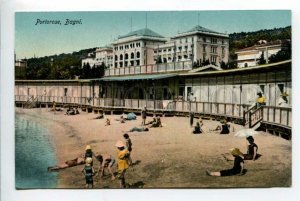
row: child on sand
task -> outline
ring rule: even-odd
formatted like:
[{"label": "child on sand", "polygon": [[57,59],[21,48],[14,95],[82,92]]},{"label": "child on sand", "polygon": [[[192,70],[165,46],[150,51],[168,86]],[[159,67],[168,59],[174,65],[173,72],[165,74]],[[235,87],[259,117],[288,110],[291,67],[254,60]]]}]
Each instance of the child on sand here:
[{"label": "child on sand", "polygon": [[118,152],[118,174],[117,178],[119,179],[120,187],[120,188],[124,188],[126,187],[125,176],[126,171],[128,168],[129,167],[128,160],[130,154],[128,150],[125,148],[125,144],[121,141],[118,141],[115,146],[116,146],[119,151]]},{"label": "child on sand", "polygon": [[[87,145],[86,147],[84,157],[86,161],[87,158],[91,158],[92,159],[93,157],[97,157],[96,156],[92,150],[92,149],[90,145]],[[91,165],[93,165],[93,161],[91,163]]]},{"label": "child on sand", "polygon": [[104,170],[106,167],[109,171],[111,175],[111,180],[114,180],[115,179],[114,175],[112,171],[112,168],[116,161],[115,160],[111,155],[107,154],[105,154],[99,155],[101,154],[97,155],[97,157],[96,157],[100,164],[99,163],[99,168],[97,172],[97,176],[100,172],[100,178],[104,176]]},{"label": "child on sand", "polygon": [[109,126],[110,124],[110,120],[111,119],[107,118],[105,124],[105,126]]},{"label": "child on sand", "polygon": [[131,153],[132,149],[132,143],[130,138],[128,134],[126,133],[122,136],[124,137],[126,141],[126,145],[127,149],[129,152],[129,159],[128,157],[129,161],[129,165],[132,165]]},{"label": "child on sand", "polygon": [[89,187],[93,188],[93,182],[94,170],[91,164],[92,162],[92,158],[88,158],[90,157],[86,158],[85,162],[86,164],[82,171],[82,172],[85,176],[86,182],[86,188],[90,188]]},{"label": "child on sand", "polygon": [[218,172],[214,172],[206,171],[207,175],[212,176],[226,176],[239,175],[243,175],[244,169],[244,161],[242,157],[243,155],[238,148],[232,148],[230,152],[234,158],[234,164],[233,168],[219,171]]}]

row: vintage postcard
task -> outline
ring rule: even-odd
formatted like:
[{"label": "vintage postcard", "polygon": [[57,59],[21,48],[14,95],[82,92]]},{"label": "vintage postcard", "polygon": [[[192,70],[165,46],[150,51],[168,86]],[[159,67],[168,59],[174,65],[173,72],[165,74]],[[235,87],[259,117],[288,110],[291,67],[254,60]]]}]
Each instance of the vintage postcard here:
[{"label": "vintage postcard", "polygon": [[167,11],[24,12],[15,12],[15,48],[14,53],[15,75],[14,97],[15,105],[15,186],[16,190],[44,188],[59,189],[107,189],[134,189],[191,188],[195,189],[292,187],[292,181],[292,61],[292,35],[291,10],[200,10],[182,11]]}]

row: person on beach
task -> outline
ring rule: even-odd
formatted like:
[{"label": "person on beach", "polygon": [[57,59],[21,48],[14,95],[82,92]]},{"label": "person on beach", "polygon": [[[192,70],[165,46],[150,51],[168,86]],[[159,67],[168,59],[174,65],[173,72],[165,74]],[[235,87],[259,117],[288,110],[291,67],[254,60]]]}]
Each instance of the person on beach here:
[{"label": "person on beach", "polygon": [[92,160],[93,162],[92,158],[88,158],[90,157],[86,158],[85,162],[85,166],[82,171],[82,172],[85,176],[86,184],[86,188],[91,188],[89,187],[93,188],[94,184],[93,183],[93,177],[95,173],[95,172],[92,166]]},{"label": "person on beach", "polygon": [[150,126],[151,127],[162,127],[162,125],[161,121],[160,116],[157,116],[154,121]]},{"label": "person on beach", "polygon": [[289,95],[285,92],[281,94],[279,100],[278,101],[278,105],[281,107],[288,107],[288,101],[287,96]]},{"label": "person on beach", "polygon": [[229,134],[230,132],[230,124],[226,122],[228,121],[224,119],[220,121],[221,125],[219,125],[216,127],[217,128],[211,131],[220,131],[220,134]]},{"label": "person on beach", "polygon": [[193,132],[191,133],[196,134],[201,134],[203,132],[200,125],[200,122],[197,122],[195,127],[194,128]]},{"label": "person on beach", "polygon": [[99,163],[99,168],[97,172],[97,176],[98,175],[100,174],[100,178],[104,176],[104,170],[106,167],[111,175],[111,180],[114,180],[115,178],[113,173],[112,168],[116,161],[111,155],[107,154],[100,154],[96,156],[97,159]]},{"label": "person on beach", "polygon": [[54,101],[53,100],[52,107],[51,111],[56,111],[56,102]]},{"label": "person on beach", "polygon": [[120,119],[115,119],[116,121],[120,121],[120,123],[125,123],[125,120],[122,114],[120,117]]},{"label": "person on beach", "polygon": [[234,166],[230,169],[223,170],[215,172],[213,172],[206,170],[207,175],[212,176],[228,176],[239,175],[243,175],[244,171],[244,161],[242,157],[243,155],[241,151],[237,148],[232,148],[230,152],[231,154],[234,158]]},{"label": "person on beach", "polygon": [[71,167],[83,164],[85,163],[85,159],[82,157],[77,157],[77,158],[70,160],[64,162],[64,163],[57,165],[56,165],[52,167],[48,167],[48,172],[62,170],[60,169],[65,169]]},{"label": "person on beach", "polygon": [[105,126],[109,126],[110,124],[110,120],[111,119],[107,118],[106,117]]},{"label": "person on beach", "polygon": [[244,160],[252,160],[254,161],[260,157],[261,155],[257,153],[258,149],[257,143],[256,145],[254,142],[254,138],[251,136],[249,136],[246,138],[249,144],[248,143],[247,150],[247,154],[242,155],[244,156]]},{"label": "person on beach", "polygon": [[126,187],[125,176],[126,171],[128,168],[129,167],[128,160],[130,154],[128,150],[125,148],[125,144],[121,141],[118,141],[115,146],[116,146],[118,150],[118,155],[117,153],[118,159],[118,164],[117,162],[118,168],[118,173],[117,177],[119,180],[120,188],[124,188]]},{"label": "person on beach", "polygon": [[127,149],[129,152],[129,159],[128,157],[129,161],[129,166],[133,165],[132,164],[131,151],[132,153],[132,143],[130,138],[128,134],[126,132],[123,136],[125,140]]},{"label": "person on beach", "polygon": [[[96,159],[96,156],[92,150],[91,146],[89,145],[87,145],[85,149],[85,154],[84,155],[85,161],[88,157],[89,158],[93,159],[94,156]],[[91,165],[93,165],[93,161],[92,160]]]},{"label": "person on beach", "polygon": [[190,112],[189,116],[190,118],[190,127],[194,126],[193,125],[194,117],[194,112]]},{"label": "person on beach", "polygon": [[150,130],[146,127],[135,127],[131,129],[127,132],[141,132],[148,131]]},{"label": "person on beach", "polygon": [[257,108],[263,106],[261,105],[266,105],[265,101],[265,97],[263,96],[261,92],[259,92],[257,93],[258,97],[256,100],[256,104]]},{"label": "person on beach", "polygon": [[147,114],[147,109],[145,105],[141,112],[142,120],[142,126],[145,126]]}]

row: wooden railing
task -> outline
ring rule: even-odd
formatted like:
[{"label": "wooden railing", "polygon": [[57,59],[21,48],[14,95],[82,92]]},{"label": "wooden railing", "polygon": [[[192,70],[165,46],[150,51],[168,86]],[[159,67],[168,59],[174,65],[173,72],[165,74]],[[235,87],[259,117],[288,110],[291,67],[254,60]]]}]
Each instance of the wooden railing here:
[{"label": "wooden railing", "polygon": [[[156,100],[134,99],[103,98],[74,97],[46,96],[38,96],[37,101],[40,103],[50,103],[54,101],[57,103],[66,104],[75,104],[94,107],[105,108],[113,108],[134,109],[139,110],[146,106],[149,110],[167,112],[187,112],[192,111],[199,114],[212,115],[217,115],[227,117],[243,119],[244,126],[251,127],[255,126],[258,122],[263,121],[273,123],[287,127],[291,127],[292,121],[292,108],[264,106],[257,109],[255,108],[250,108],[250,105],[246,105],[227,103],[196,102],[192,102],[179,100]],[[15,95],[15,101],[18,102],[26,103],[28,96],[20,95]]]}]

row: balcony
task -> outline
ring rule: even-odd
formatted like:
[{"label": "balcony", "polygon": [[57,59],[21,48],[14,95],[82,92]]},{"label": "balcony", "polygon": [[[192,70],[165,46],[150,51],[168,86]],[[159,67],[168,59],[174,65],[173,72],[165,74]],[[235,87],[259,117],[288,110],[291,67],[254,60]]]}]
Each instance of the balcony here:
[{"label": "balcony", "polygon": [[179,62],[175,62],[156,64],[150,65],[134,66],[128,67],[114,68],[105,70],[105,76],[115,76],[126,75],[145,74],[159,73],[170,72],[183,71],[188,70],[192,70],[192,61],[183,61]]}]

